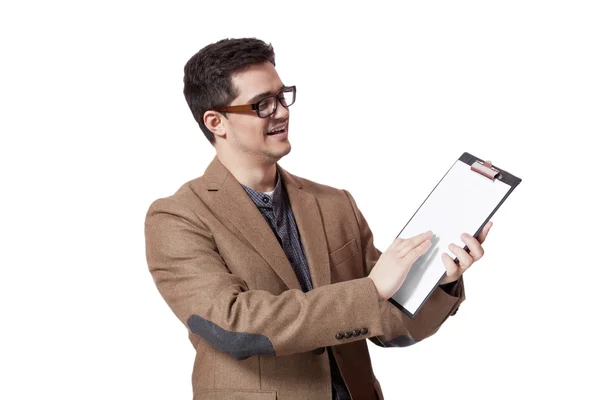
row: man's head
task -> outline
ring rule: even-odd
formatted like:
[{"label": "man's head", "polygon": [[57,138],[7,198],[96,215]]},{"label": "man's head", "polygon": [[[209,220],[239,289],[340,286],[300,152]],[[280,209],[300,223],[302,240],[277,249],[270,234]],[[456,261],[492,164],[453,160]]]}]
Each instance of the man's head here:
[{"label": "man's head", "polygon": [[[272,46],[252,37],[245,39],[225,39],[204,47],[187,62],[184,69],[184,94],[194,117],[207,138],[216,148],[228,157],[245,157],[264,163],[273,163],[290,152],[291,146],[287,138],[288,108],[281,105],[289,101],[296,92],[286,88],[281,92],[284,86],[275,69],[275,56]],[[255,104],[266,98],[279,94],[279,100],[271,99],[261,103],[262,110],[258,112],[250,107],[239,109],[226,107]],[[285,126],[285,133],[271,136],[267,133]],[[269,113],[264,111],[265,104],[269,107],[276,106],[275,112],[271,115],[261,118]]]}]

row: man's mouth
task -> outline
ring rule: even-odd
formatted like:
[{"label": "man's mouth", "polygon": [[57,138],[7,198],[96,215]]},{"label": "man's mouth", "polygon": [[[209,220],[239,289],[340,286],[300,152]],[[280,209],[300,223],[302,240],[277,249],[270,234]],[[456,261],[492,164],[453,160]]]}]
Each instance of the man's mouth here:
[{"label": "man's mouth", "polygon": [[287,128],[287,123],[274,129],[268,132],[267,131],[267,135],[272,135],[280,133],[283,133]]}]

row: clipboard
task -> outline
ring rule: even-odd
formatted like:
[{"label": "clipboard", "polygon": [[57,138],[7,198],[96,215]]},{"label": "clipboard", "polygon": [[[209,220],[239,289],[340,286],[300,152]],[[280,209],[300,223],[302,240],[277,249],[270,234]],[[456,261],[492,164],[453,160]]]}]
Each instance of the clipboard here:
[{"label": "clipboard", "polygon": [[460,235],[465,232],[477,237],[482,229],[521,181],[521,179],[494,165],[490,161],[486,161],[465,152],[450,168],[434,188],[397,236],[408,238],[432,229],[431,245],[427,252],[414,262],[402,286],[389,300],[393,304],[411,318],[415,317],[446,275],[445,267],[441,258],[443,252],[453,255],[447,248],[450,243],[461,245]]}]

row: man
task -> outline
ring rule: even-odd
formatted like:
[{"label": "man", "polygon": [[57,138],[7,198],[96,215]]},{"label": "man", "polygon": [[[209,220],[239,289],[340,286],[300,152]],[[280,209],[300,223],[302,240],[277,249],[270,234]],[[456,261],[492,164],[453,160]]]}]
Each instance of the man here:
[{"label": "man", "polygon": [[[283,400],[328,399],[384,399],[379,384],[374,375],[365,338],[382,347],[411,345],[435,333],[448,316],[455,314],[464,297],[462,273],[484,254],[478,239],[464,235],[470,254],[458,245],[450,248],[459,260],[458,266],[448,254],[443,255],[448,274],[413,320],[407,317],[387,300],[400,288],[413,262],[429,248],[431,231],[406,240],[396,238],[383,254],[374,247],[372,232],[350,193],[296,176],[283,169],[277,162],[292,149],[288,138],[289,108],[296,99],[296,87],[284,85],[276,71],[273,48],[258,39],[226,39],[204,47],[188,61],[184,70],[184,95],[202,131],[217,151],[203,176],[186,183],[174,195],[154,201],[148,210],[145,228],[148,265],[160,293],[186,328],[197,353],[192,378],[194,399],[276,399]],[[487,225],[479,238],[482,243],[491,226]]]}]

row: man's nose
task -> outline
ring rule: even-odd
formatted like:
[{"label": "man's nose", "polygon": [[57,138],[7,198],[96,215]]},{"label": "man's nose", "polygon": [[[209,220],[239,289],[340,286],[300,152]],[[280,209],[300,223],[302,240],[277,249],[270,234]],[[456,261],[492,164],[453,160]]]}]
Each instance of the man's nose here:
[{"label": "man's nose", "polygon": [[289,109],[284,106],[282,102],[278,97],[277,100],[279,103],[275,112],[272,116],[276,119],[284,119],[288,117],[289,115]]}]

